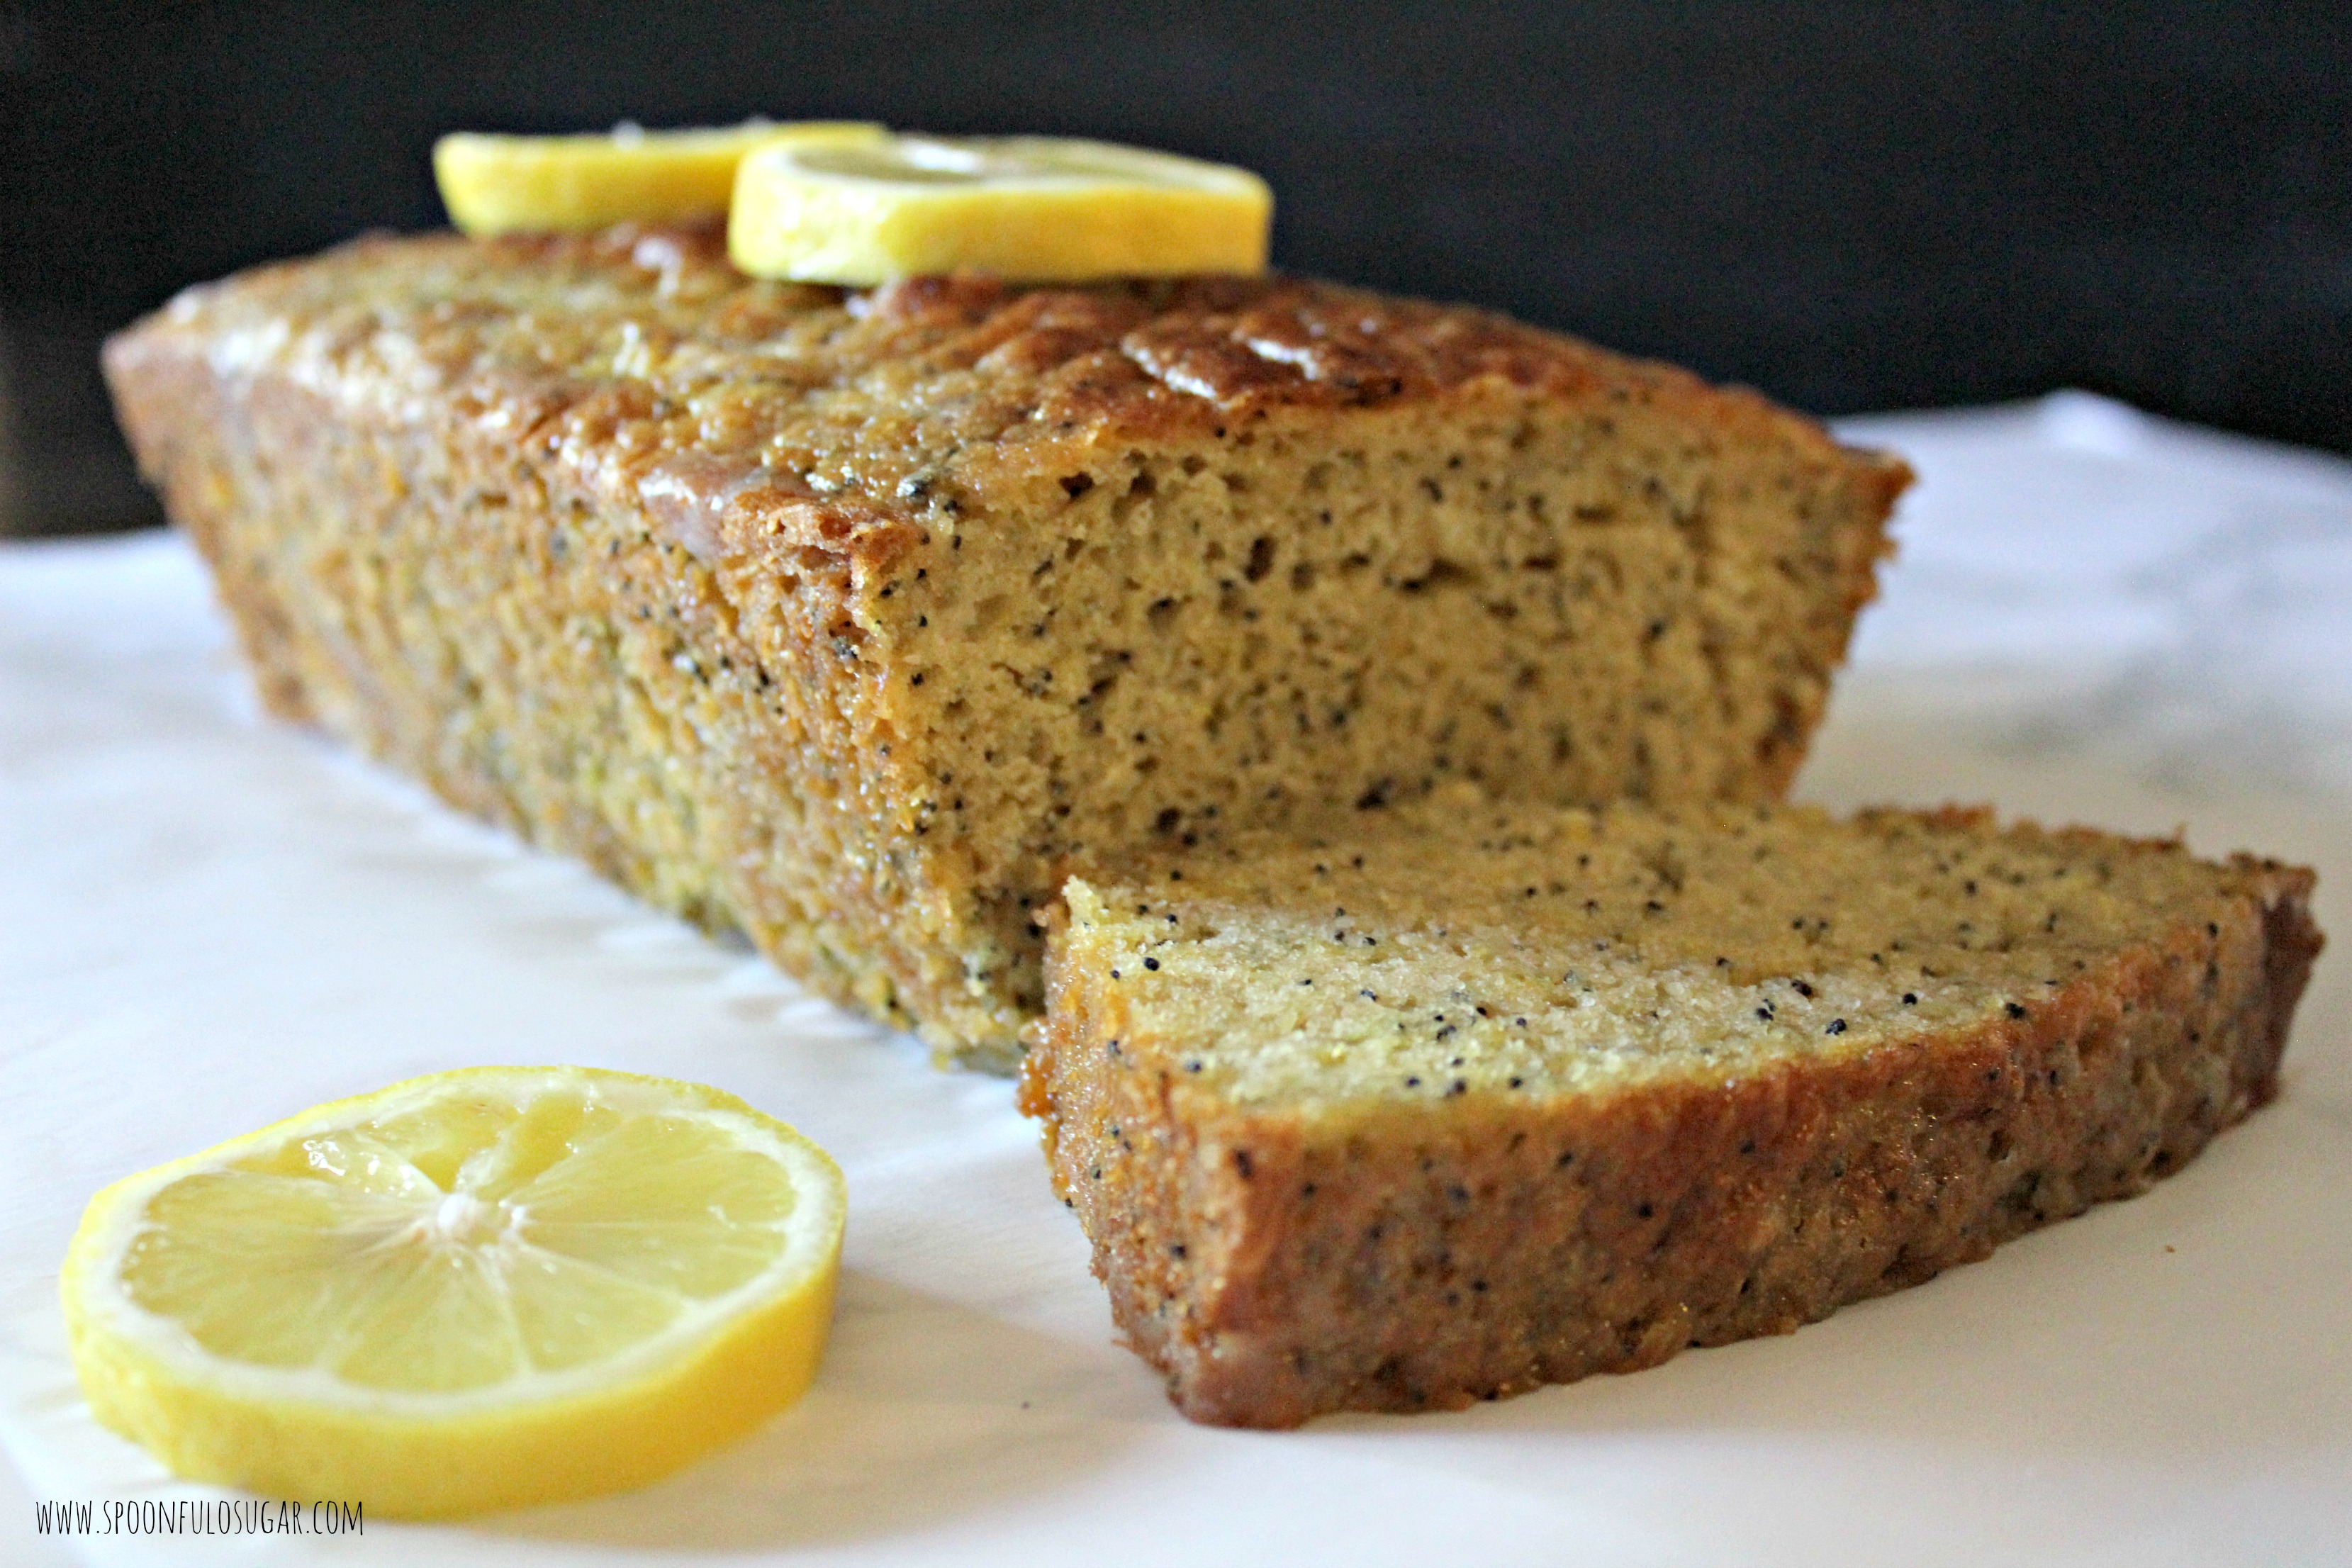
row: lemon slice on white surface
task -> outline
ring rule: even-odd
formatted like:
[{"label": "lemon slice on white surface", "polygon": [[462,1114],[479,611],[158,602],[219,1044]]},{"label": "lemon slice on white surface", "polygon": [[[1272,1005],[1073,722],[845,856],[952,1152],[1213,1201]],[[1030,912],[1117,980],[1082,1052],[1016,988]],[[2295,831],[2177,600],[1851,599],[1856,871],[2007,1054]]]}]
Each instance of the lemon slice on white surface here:
[{"label": "lemon slice on white surface", "polygon": [[727,212],[739,163],[752,149],[775,142],[824,144],[887,140],[880,125],[852,121],[751,122],[728,128],[646,132],[626,124],[609,133],[538,136],[459,132],[443,136],[433,150],[436,182],[451,220],[462,233],[478,237],[521,232],[582,231],[625,221],[660,222],[714,216]]},{"label": "lemon slice on white surface", "polygon": [[591,1069],[485,1068],[435,1075],[330,1105],[117,1184],[94,1198],[69,1250],[60,1287],[76,1370],[96,1415],[185,1478],[239,1486],[268,1496],[358,1501],[373,1516],[439,1517],[588,1496],[650,1481],[747,1432],[801,1395],[813,1377],[829,1325],[845,1209],[841,1173],[815,1144],[731,1096],[697,1085]]},{"label": "lemon slice on white surface", "polygon": [[1016,281],[1073,281],[1110,277],[1265,270],[1273,199],[1264,181],[1245,170],[1113,143],[1039,137],[953,139],[903,135],[852,142],[778,144],[754,150],[738,169],[729,246],[737,267],[755,276],[865,287],[908,276],[972,270]]}]

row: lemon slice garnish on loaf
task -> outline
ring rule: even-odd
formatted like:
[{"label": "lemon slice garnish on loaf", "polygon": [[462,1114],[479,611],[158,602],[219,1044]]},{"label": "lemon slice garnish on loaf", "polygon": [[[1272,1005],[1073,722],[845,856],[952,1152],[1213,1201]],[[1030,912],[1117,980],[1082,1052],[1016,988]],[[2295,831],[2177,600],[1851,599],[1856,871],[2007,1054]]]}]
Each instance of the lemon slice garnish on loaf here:
[{"label": "lemon slice garnish on loaf", "polygon": [[1265,183],[1246,170],[1100,142],[1034,137],[953,139],[906,134],[855,142],[780,144],[754,150],[740,166],[730,222],[730,249],[737,267],[755,276],[866,287],[908,276],[971,270],[1017,281],[1075,281],[1112,277],[1265,270],[1273,200]]},{"label": "lemon slice garnish on loaf", "polygon": [[688,1083],[576,1068],[491,1068],[437,1074],[326,1106],[117,1184],[93,1200],[70,1247],[60,1286],[76,1371],[96,1415],[184,1476],[283,1498],[358,1500],[372,1516],[438,1517],[583,1497],[651,1481],[748,1431],[800,1396],[812,1379],[829,1324],[845,1208],[841,1173],[814,1143],[729,1094]]},{"label": "lemon slice garnish on loaf", "polygon": [[738,165],[746,153],[771,142],[836,144],[887,140],[888,132],[880,125],[850,121],[769,122],[756,120],[728,128],[647,131],[625,124],[608,133],[539,136],[459,132],[443,136],[434,148],[434,167],[442,199],[457,228],[478,238],[513,233],[583,231],[626,221],[664,222],[716,216],[727,212]]}]

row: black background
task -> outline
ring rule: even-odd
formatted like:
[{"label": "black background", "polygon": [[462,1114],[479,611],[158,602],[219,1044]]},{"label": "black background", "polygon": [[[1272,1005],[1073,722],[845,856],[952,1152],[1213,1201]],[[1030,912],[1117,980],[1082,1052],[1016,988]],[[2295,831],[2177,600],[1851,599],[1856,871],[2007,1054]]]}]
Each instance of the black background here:
[{"label": "black background", "polygon": [[573,3],[558,5],[0,5],[0,307],[16,511],[46,527],[121,526],[152,516],[123,467],[90,362],[100,337],[188,282],[379,227],[420,228],[441,221],[427,162],[432,137],[454,127],[520,131],[839,115],[947,132],[1085,132],[1240,163],[1265,172],[1277,190],[1276,262],[1286,268],[1482,303],[1755,385],[1818,413],[1979,402],[2077,384],[2182,417],[2352,451],[2352,5],[1919,5],[1813,0],[1786,4],[1127,5]]}]

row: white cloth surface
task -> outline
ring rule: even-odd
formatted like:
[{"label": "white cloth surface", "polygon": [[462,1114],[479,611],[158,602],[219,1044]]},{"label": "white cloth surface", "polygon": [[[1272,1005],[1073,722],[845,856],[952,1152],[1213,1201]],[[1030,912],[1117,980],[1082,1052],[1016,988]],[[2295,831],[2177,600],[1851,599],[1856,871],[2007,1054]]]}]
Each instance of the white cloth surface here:
[{"label": "white cloth surface", "polygon": [[[920,1047],[804,997],[753,955],[709,942],[589,877],[450,815],[402,781],[257,713],[196,564],[175,539],[0,546],[0,1443],[35,1500],[202,1498],[89,1419],[64,1354],[54,1272],[84,1202],[108,1181],[322,1101],[425,1071],[490,1061],[575,1061],[714,1082],[797,1124],[839,1156],[852,1191],[846,1271],[832,1350],[812,1394],[753,1439],[646,1492],[442,1529],[368,1520],[363,1538],[82,1539],[71,1549],[97,1563],[543,1564],[560,1563],[1594,1563],[1665,1564],[2352,1563],[2352,1004],[2342,951],[2324,957],[2290,1048],[2284,1097],[2148,1194],[2030,1237],[1979,1264],[1801,1331],[1449,1415],[1333,1418],[1280,1436],[1198,1429],[1175,1416],[1146,1367],[1118,1346],[1075,1219],[1055,1203],[1007,1082],[933,1071]],[[2252,847],[2320,866],[2322,923],[2352,931],[2352,464],[2175,426],[2071,393],[2016,408],[1853,420],[1848,438],[1902,450],[1924,476],[1800,794],[1832,804],[1993,799],[2010,813],[2189,836],[2204,851]],[[0,1521],[0,1561],[57,1559],[21,1513]]]}]

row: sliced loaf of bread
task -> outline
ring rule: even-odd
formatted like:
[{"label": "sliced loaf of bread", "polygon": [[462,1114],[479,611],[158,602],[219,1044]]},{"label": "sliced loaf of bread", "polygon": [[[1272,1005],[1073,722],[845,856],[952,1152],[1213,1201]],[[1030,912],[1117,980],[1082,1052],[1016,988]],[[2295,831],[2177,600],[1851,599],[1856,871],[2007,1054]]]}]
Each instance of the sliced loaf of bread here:
[{"label": "sliced loaf of bread", "polygon": [[131,446],[210,566],[271,710],[320,724],[422,778],[441,795],[712,929],[734,928],[824,995],[919,1031],[946,1057],[1006,1069],[1042,1000],[1042,941],[1030,918],[1069,866],[1236,829],[1280,830],[1360,801],[1406,802],[1463,778],[1522,799],[1779,797],[1817,723],[1909,471],[1754,396],[1485,313],[1291,279],[1199,279],[1022,289],[968,275],[856,291],[757,281],[732,270],[717,231],[617,229],[582,237],[377,237],[193,290],[112,342],[106,365]]},{"label": "sliced loaf of bread", "polygon": [[1987,812],[1870,813],[1846,822],[1790,806],[1514,808],[1457,803],[1325,839],[1253,839],[1070,881],[1048,954],[1049,1009],[1024,1068],[1024,1107],[1043,1119],[1054,1182],[1086,1226],[1120,1327],[1195,1420],[1281,1427],[1331,1410],[1446,1408],[1797,1325],[1987,1254],[2005,1237],[2145,1188],[2273,1094],[2289,1020],[2322,940],[2307,913],[2312,873],[2265,860],[2200,861],[2178,844],[1997,824]]}]

